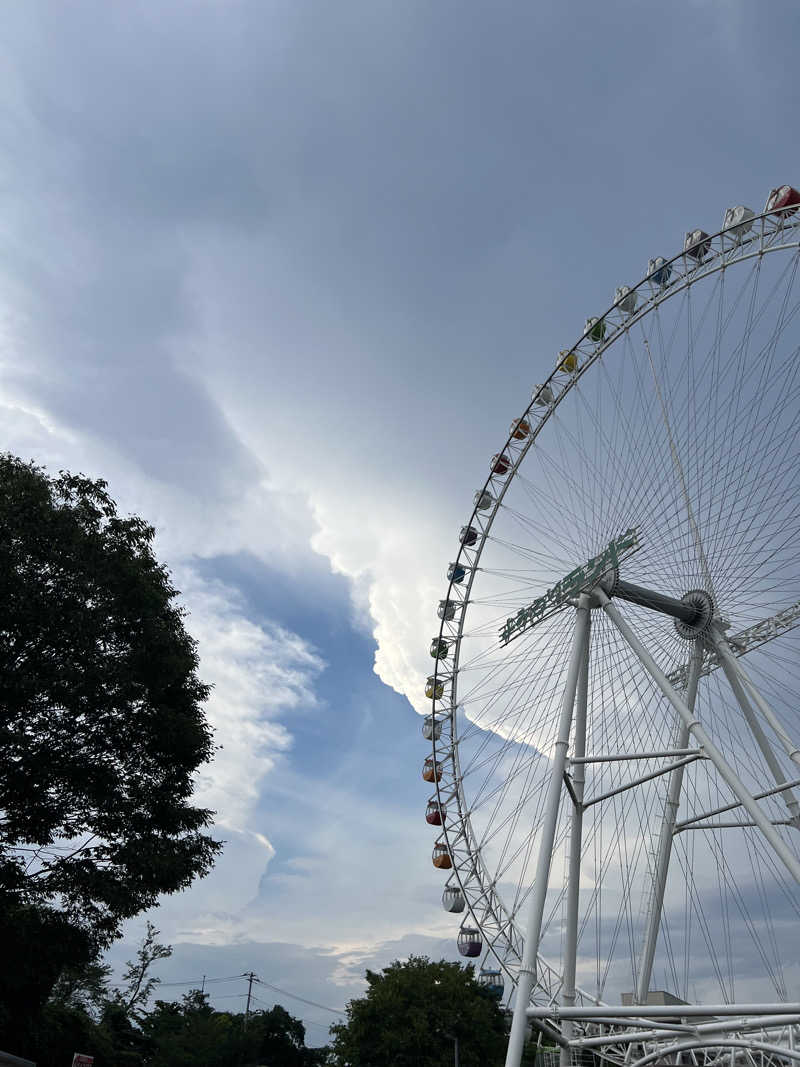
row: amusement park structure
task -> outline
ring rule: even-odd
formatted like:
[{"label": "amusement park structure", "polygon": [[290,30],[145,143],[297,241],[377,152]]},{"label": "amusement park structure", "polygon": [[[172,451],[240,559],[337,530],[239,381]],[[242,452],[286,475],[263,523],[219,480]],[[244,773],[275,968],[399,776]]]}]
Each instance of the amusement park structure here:
[{"label": "amusement park structure", "polygon": [[442,905],[463,918],[457,939],[460,954],[480,961],[479,981],[514,1010],[506,1067],[519,1067],[527,1027],[534,1026],[567,1064],[597,1058],[634,1067],[657,1063],[773,1065],[800,1059],[800,880],[800,192],[788,185],[771,190],[761,214],[740,205],[727,210],[720,231],[690,230],[677,256],[652,258],[641,282],[616,288],[612,305],[587,325],[514,420],[462,527],[430,651],[435,666],[424,691],[431,705],[422,730],[431,747],[422,778],[433,786],[424,817],[436,833],[432,864],[447,874]]}]

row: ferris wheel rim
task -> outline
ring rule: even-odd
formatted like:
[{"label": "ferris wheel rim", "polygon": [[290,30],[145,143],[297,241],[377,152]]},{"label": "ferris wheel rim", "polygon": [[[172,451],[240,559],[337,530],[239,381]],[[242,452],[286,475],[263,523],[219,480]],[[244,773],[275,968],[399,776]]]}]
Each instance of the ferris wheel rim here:
[{"label": "ferris wheel rim", "polygon": [[[441,619],[437,640],[446,640],[453,650],[451,666],[442,671],[439,658],[434,660],[433,687],[440,681],[450,684],[449,708],[437,709],[437,698],[432,699],[432,718],[451,723],[451,748],[438,752],[438,756],[453,766],[447,782],[435,778],[435,797],[442,810],[455,801],[459,812],[454,820],[442,820],[441,835],[453,858],[453,869],[447,884],[457,884],[463,895],[470,919],[483,933],[485,919],[476,912],[478,903],[499,913],[498,930],[493,942],[487,937],[485,946],[491,951],[504,936],[506,953],[491,952],[513,984],[517,977],[505,960],[516,954],[513,944],[514,936],[522,937],[486,869],[477,843],[464,790],[457,725],[459,656],[472,589],[486,542],[503,501],[528,452],[564,400],[610,347],[663,303],[713,274],[757,257],[800,247],[800,217],[788,217],[771,210],[752,216],[750,233],[734,235],[730,224],[707,236],[708,254],[693,263],[686,248],[650,271],[627,291],[648,296],[628,314],[619,308],[627,293],[615,300],[598,320],[612,326],[600,343],[591,342],[589,324],[574,345],[561,354],[575,354],[578,366],[567,374],[558,364],[532,396],[518,420],[529,421],[530,433],[520,445],[511,430],[499,455],[513,457],[507,471],[500,478],[492,471],[476,494],[476,499],[490,492],[494,501],[484,517],[476,502],[467,524],[479,533],[473,545],[460,544],[453,566],[464,566],[468,577],[462,590],[452,578],[448,583],[445,601],[460,604],[454,620]],[[653,276],[667,266],[673,272],[668,285],[653,285]],[[539,960],[555,986],[559,980],[558,970],[540,955]],[[553,397],[540,413],[537,402],[549,388]],[[583,989],[579,992],[586,1002],[600,1005],[604,1002]],[[432,739],[433,760],[437,761],[437,740],[434,732]],[[467,889],[477,883],[481,894],[476,898]]]}]

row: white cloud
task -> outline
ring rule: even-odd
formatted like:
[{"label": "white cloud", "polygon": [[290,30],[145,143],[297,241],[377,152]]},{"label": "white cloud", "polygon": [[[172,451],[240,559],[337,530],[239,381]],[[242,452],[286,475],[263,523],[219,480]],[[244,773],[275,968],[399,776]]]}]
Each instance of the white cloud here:
[{"label": "white cloud", "polygon": [[217,812],[215,823],[225,837],[233,832],[236,842],[250,842],[233,860],[233,844],[220,865],[238,864],[241,874],[244,855],[253,872],[241,903],[250,898],[273,851],[270,842],[251,821],[263,779],[292,744],[291,714],[311,712],[318,705],[313,685],[326,664],[304,639],[267,619],[253,620],[238,591],[199,572],[195,557],[262,547],[256,533],[267,534],[275,557],[303,551],[297,542],[297,529],[308,521],[292,498],[280,500],[257,483],[242,499],[240,510],[227,511],[218,501],[197,499],[178,487],[142,478],[137,466],[119,449],[106,449],[99,468],[97,441],[7,389],[0,393],[0,410],[7,446],[24,458],[33,457],[52,473],[67,468],[106,478],[121,513],[138,513],[157,524],[156,554],[168,564],[188,612],[187,629],[198,642],[200,678],[214,686],[205,709],[219,748],[212,763],[201,768],[197,781],[196,802]]},{"label": "white cloud", "polygon": [[291,746],[291,730],[277,718],[299,707],[310,709],[317,705],[312,683],[325,664],[303,639],[271,623],[256,623],[247,618],[240,595],[220,582],[203,580],[186,564],[176,570],[175,579],[190,613],[189,628],[199,644],[201,677],[214,687],[206,709],[219,749],[213,762],[200,773],[197,801],[217,811],[216,824],[224,830],[250,830],[249,821],[264,776],[271,770],[277,757]]},{"label": "white cloud", "polygon": [[[314,548],[329,559],[334,571],[350,578],[357,608],[367,619],[377,646],[374,669],[382,681],[404,696],[423,714],[430,710],[424,695],[424,681],[432,663],[428,655],[429,636],[439,629],[434,609],[444,586],[447,547],[442,520],[427,519],[414,513],[413,522],[402,501],[392,497],[391,491],[351,489],[350,508],[343,512],[335,496],[321,484],[308,489],[319,529],[312,542]],[[363,517],[357,524],[352,521],[353,512]]]}]

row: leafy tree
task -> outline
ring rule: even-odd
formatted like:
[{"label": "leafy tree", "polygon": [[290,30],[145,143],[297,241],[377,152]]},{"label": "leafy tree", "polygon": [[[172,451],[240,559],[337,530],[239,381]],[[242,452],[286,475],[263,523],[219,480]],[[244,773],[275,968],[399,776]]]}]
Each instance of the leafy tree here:
[{"label": "leafy tree", "polygon": [[[38,1067],[63,1067],[70,1062],[74,1052],[84,1052],[94,1056],[97,1067],[109,1066],[122,1067],[131,1063],[117,1055],[112,1036],[88,1014],[83,1009],[59,1003],[47,1003],[40,1017],[36,1042],[30,1054],[35,1056]],[[138,1067],[142,1060],[137,1060],[130,1067]]]},{"label": "leafy tree", "polygon": [[305,1045],[305,1028],[300,1020],[293,1017],[281,1005],[274,1005],[271,1009],[254,1013],[250,1018],[248,1024],[248,1034],[254,1042],[258,1063],[279,1064],[283,1067],[315,1067],[325,1063],[326,1050],[308,1049]]},{"label": "leafy tree", "polygon": [[[150,974],[152,964],[171,955],[171,947],[158,943],[158,932],[150,922],[134,961],[128,961],[122,990],[109,988],[110,968],[94,959],[79,965],[68,952],[74,947],[67,937],[61,955],[67,960],[56,980],[50,974],[41,989],[53,986],[48,1002],[37,1010],[35,1030],[11,1047],[45,1067],[63,1067],[77,1049],[95,1057],[95,1067],[239,1067],[266,1064],[284,1067],[320,1067],[327,1062],[327,1050],[306,1048],[304,1025],[278,1004],[266,1011],[253,1011],[246,1020],[243,1013],[218,1012],[209,1005],[208,995],[194,989],[178,1002],[157,1001],[153,1009],[146,1011],[147,998],[159,980]],[[23,926],[17,942],[4,942],[0,947],[15,950],[10,954],[0,953],[1,958],[16,961],[4,971],[23,980],[23,989],[32,987],[29,975],[38,972],[38,961],[22,948],[31,928]],[[60,922],[71,932],[75,930],[56,912],[45,928],[49,935],[58,936]],[[41,919],[40,912],[34,908],[27,924]],[[0,1026],[0,1048],[5,1044],[5,1031]],[[20,995],[17,1006],[25,1014]]]},{"label": "leafy tree", "polygon": [[424,957],[412,957],[406,962],[396,961],[379,973],[366,971],[368,990],[364,997],[348,1002],[346,1023],[334,1026],[333,1062],[340,1067],[451,1067],[454,1057],[454,1040],[458,1038],[461,1067],[492,1067],[503,1063],[506,1046],[505,1021],[497,1002],[475,982],[472,968],[444,961],[433,962]]},{"label": "leafy tree", "polygon": [[33,907],[11,902],[0,909],[0,959],[5,963],[0,969],[0,1048],[25,1054],[32,1049],[39,1029],[37,1020],[60,973],[67,967],[86,964],[92,957],[92,949],[88,935],[55,909],[44,907]]},{"label": "leafy tree", "polygon": [[172,954],[172,947],[158,943],[156,939],[160,933],[151,922],[147,921],[145,937],[137,952],[136,962],[128,961],[123,978],[127,987],[122,991],[118,991],[116,998],[127,1016],[134,1016],[144,1008],[154,988],[161,980],[148,974],[152,964],[160,959],[169,958]]},{"label": "leafy tree", "polygon": [[278,1004],[268,1011],[252,1012],[245,1023],[245,1015],[214,1011],[208,1003],[208,996],[197,990],[185,995],[181,1003],[157,1001],[153,1011],[142,1019],[142,1030],[149,1050],[146,1056],[147,1067],[235,1067],[241,1064],[268,1064],[283,1067],[320,1067],[325,1063],[326,1049],[307,1049],[303,1024]]},{"label": "leafy tree", "polygon": [[[73,952],[54,983],[50,975],[41,988],[53,985],[47,1004],[34,1015],[26,1014],[26,1005],[21,1005],[18,1015],[34,1022],[33,1032],[24,1041],[24,1050],[43,1067],[60,1067],[69,1061],[74,1051],[81,1050],[94,1056],[97,1067],[141,1067],[146,1044],[137,1022],[150,993],[159,980],[148,973],[152,963],[171,955],[172,948],[157,942],[159,931],[148,921],[146,935],[139,947],[135,961],[129,961],[124,976],[125,987],[111,991],[109,986],[110,966],[101,963],[97,957],[81,964]],[[33,972],[39,971],[38,958],[25,953],[24,959],[30,956]],[[44,953],[46,959],[52,959],[53,952]],[[15,1048],[23,1052],[23,1044],[15,1044]],[[56,916],[63,924],[64,916]]]},{"label": "leafy tree", "polygon": [[108,980],[112,969],[110,965],[100,963],[96,958],[81,966],[71,963],[63,968],[51,991],[49,1000],[51,1004],[70,1009],[78,1009],[93,1017],[100,1015],[108,999]]},{"label": "leafy tree", "polygon": [[[57,478],[10,455],[0,455],[0,770],[0,906],[57,907],[76,928],[87,932],[94,947],[108,943],[118,933],[121,921],[154,905],[160,894],[177,891],[208,871],[220,846],[204,833],[213,813],[191,804],[194,773],[213,753],[211,734],[201,707],[210,690],[198,679],[196,645],[186,631],[169,575],[152,554],[153,528],[138,517],[120,518],[104,482],[62,472]],[[31,941],[26,948],[37,956],[48,948]]]},{"label": "leafy tree", "polygon": [[148,1067],[191,1067],[202,1064],[212,1067],[234,1067],[240,1062],[244,1033],[243,1021],[236,1022],[236,1017],[228,1013],[218,1013],[208,1004],[208,995],[195,990],[183,997],[181,1003],[157,1001],[153,1009],[142,1021],[142,1028],[149,1051],[147,1058]]}]

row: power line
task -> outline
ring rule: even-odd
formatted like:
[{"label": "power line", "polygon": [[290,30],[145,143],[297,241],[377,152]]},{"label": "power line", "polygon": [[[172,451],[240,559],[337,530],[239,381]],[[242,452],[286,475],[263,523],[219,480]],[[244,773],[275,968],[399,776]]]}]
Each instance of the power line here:
[{"label": "power line", "polygon": [[[276,986],[261,979],[252,972],[248,972],[231,976],[225,976],[200,979],[192,979],[180,981],[163,982],[159,984],[165,988],[170,987],[195,986],[202,981],[207,985],[238,980],[247,980],[251,983],[256,982],[264,987],[308,1005],[331,1013],[339,1017],[345,1015],[343,1010],[334,1009]],[[230,995],[245,997],[246,993]],[[214,999],[224,999],[219,996]]]},{"label": "power line", "polygon": [[303,1020],[304,1025],[309,1026],[313,1026],[328,1032],[330,1031],[330,1024],[324,1024],[313,1020],[307,1019]]},{"label": "power line", "polygon": [[[303,1025],[317,1027],[327,1031],[330,1029],[330,1024],[323,1023],[316,1020],[306,1018],[302,1018]],[[254,1000],[268,1008],[274,1007],[269,1002],[259,997],[255,994],[253,994],[253,1000]]]},{"label": "power line", "polygon": [[223,982],[235,980],[246,977],[246,975],[239,974],[225,977],[216,977],[201,979],[192,979],[180,981],[163,982],[159,983],[164,987],[187,986],[202,982],[204,979],[207,985],[213,983]]},{"label": "power line", "polygon": [[266,982],[256,977],[256,981],[268,988],[297,1000],[306,1004],[329,1012],[340,1017],[344,1015],[344,1011],[331,1008],[314,1001],[307,999]]}]

